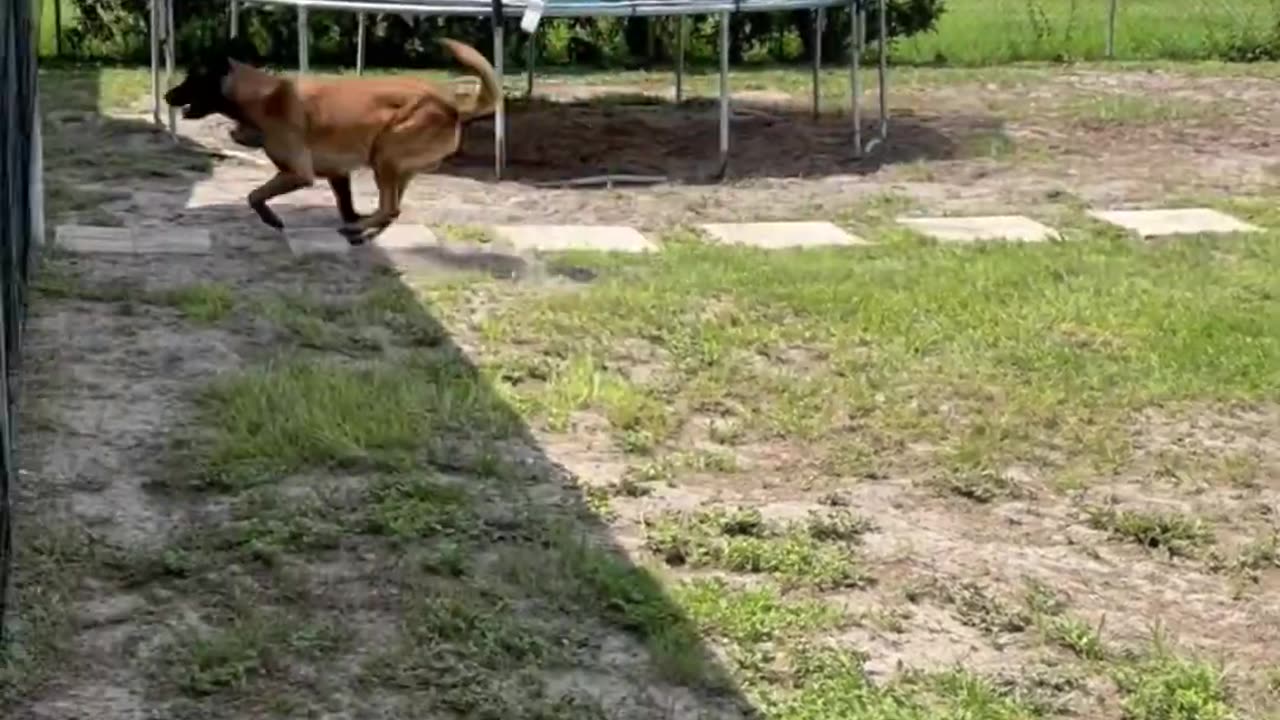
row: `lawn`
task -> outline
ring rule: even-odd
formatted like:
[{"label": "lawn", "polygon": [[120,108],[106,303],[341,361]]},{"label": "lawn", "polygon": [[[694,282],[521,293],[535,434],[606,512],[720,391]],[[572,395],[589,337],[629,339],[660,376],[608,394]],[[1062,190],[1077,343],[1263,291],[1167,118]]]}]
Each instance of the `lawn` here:
[{"label": "lawn", "polygon": [[[126,120],[48,128],[59,218],[89,212],[83,192],[146,191],[140,204],[104,211],[126,224],[142,217],[215,225],[220,248],[204,259],[45,256],[33,311],[25,433],[17,648],[0,665],[0,707],[18,718],[48,716],[65,701],[106,720],[150,711],[170,717],[769,718],[774,720],[1116,718],[1128,720],[1275,718],[1280,711],[1280,551],[1275,474],[1280,465],[1280,222],[1272,195],[1197,197],[1262,225],[1262,234],[1138,241],[1087,218],[1080,199],[1107,169],[1082,178],[1079,193],[1038,194],[1026,211],[1055,223],[1062,243],[937,245],[903,230],[891,218],[951,201],[968,189],[1027,185],[1066,165],[1042,165],[1027,136],[1074,129],[1117,142],[1225,122],[1222,114],[1186,112],[1197,88],[1259,88],[1265,80],[1160,71],[1187,105],[1114,106],[1073,76],[1024,67],[991,77],[915,70],[905,102],[968,102],[967,83],[991,84],[992,104],[1010,117],[1011,151],[915,161],[870,177],[876,193],[856,193],[828,178],[751,178],[710,189],[539,192],[441,174],[410,199],[475,259],[503,252],[463,209],[431,201],[477,193],[491,212],[609,212],[650,203],[682,208],[684,220],[651,231],[663,250],[638,257],[574,253],[514,259],[515,274],[339,259],[293,259],[278,237],[251,226],[240,204],[182,209],[197,184],[216,183],[238,200],[257,171],[173,147]],[[745,217],[786,195],[876,242],[875,246],[778,252],[713,246],[691,226],[708,212]],[[136,110],[145,85],[127,70],[92,79],[56,70],[45,75],[47,95],[68,107]],[[803,100],[804,78],[772,70],[745,80]],[[1073,91],[1027,108],[1025,87],[1051,83]],[[95,158],[74,151],[90,131],[113,139]],[[590,84],[644,84],[644,75],[588,78]],[[1170,167],[1176,143],[1155,152]]]}]

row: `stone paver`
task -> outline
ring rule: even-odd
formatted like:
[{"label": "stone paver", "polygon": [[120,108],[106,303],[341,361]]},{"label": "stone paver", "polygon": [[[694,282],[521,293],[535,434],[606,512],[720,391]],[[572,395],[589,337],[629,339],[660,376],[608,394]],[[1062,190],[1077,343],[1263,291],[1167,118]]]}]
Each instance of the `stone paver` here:
[{"label": "stone paver", "polygon": [[78,253],[119,253],[130,254],[134,252],[134,234],[130,228],[77,225],[58,225],[55,234],[55,244],[65,250]]},{"label": "stone paver", "polygon": [[1059,238],[1056,231],[1030,218],[1018,215],[1000,215],[995,216],[945,217],[899,217],[896,222],[942,242],[972,242],[1001,240],[1023,242],[1041,242]]},{"label": "stone paver", "polygon": [[431,229],[423,225],[407,224],[393,224],[389,226],[374,239],[373,244],[377,247],[389,250],[408,250],[438,245],[438,239]]},{"label": "stone paver", "polygon": [[175,226],[161,228],[142,228],[135,231],[134,248],[136,253],[187,254],[208,254],[212,247],[210,230],[202,228],[187,228]]},{"label": "stone paver", "polygon": [[350,251],[351,245],[343,235],[334,227],[305,227],[303,228],[285,228],[285,238],[291,252],[296,256],[335,254],[344,254]]},{"label": "stone paver", "polygon": [[1229,215],[1207,208],[1089,211],[1090,215],[1100,220],[1125,228],[1145,238],[1185,234],[1259,232],[1261,228],[1241,221]]},{"label": "stone paver", "polygon": [[806,222],[774,222],[707,224],[699,226],[713,241],[724,244],[743,245],[766,249],[779,249],[801,247],[868,245],[862,238],[851,235],[829,222]]},{"label": "stone paver", "polygon": [[551,252],[575,250],[585,250],[619,252],[643,252],[656,251],[659,247],[632,228],[625,226],[585,225],[521,225],[517,226],[495,226],[491,229],[496,238],[513,246],[519,250]]}]

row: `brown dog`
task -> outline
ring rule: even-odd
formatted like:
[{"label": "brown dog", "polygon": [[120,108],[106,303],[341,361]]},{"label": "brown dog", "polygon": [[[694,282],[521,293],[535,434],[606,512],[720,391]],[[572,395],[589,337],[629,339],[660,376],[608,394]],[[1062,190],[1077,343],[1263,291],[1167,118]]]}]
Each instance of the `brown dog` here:
[{"label": "brown dog", "polygon": [[[203,66],[191,68],[182,83],[165,93],[165,102],[182,108],[183,117],[195,119],[219,112],[240,124],[232,136],[241,144],[260,144],[279,172],[247,197],[250,206],[267,225],[283,230],[283,224],[266,201],[311,185],[316,177],[328,179],[344,223],[342,231],[354,246],[385,228],[399,216],[402,196],[413,175],[434,170],[459,148],[463,124],[493,112],[502,93],[493,66],[476,49],[449,38],[439,42],[480,79],[480,92],[473,102],[462,105],[452,94],[425,80],[406,78],[348,78],[327,80],[279,77],[221,54]],[[379,193],[378,209],[367,217],[356,214],[351,198],[350,174],[363,166],[372,168]]]}]

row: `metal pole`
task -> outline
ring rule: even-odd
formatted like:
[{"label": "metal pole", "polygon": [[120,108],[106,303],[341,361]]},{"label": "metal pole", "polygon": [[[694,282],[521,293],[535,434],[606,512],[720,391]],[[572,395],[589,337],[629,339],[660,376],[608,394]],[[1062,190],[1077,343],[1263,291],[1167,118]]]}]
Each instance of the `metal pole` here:
[{"label": "metal pole", "polygon": [[298,34],[299,73],[307,73],[309,69],[309,34],[308,11],[307,6],[298,6],[297,18]]},{"label": "metal pole", "polygon": [[730,12],[721,12],[720,41],[720,107],[719,130],[720,152],[720,166],[719,175],[723,177],[727,168],[729,148],[729,95],[728,80],[729,58],[730,24]]},{"label": "metal pole", "polygon": [[813,53],[813,102],[812,113],[815,120],[820,117],[820,80],[822,56],[822,35],[825,22],[825,8],[819,7],[814,12]]},{"label": "metal pole", "polygon": [[364,70],[366,55],[366,13],[360,12],[358,16],[357,53],[356,62],[356,69],[357,75],[362,75]]},{"label": "metal pole", "polygon": [[[505,166],[505,150],[506,146],[505,137],[505,111],[504,94],[500,93],[496,104],[494,120],[495,162],[495,178],[501,180],[503,170]],[[503,16],[501,10],[501,0],[494,0],[494,9],[492,17],[493,33],[494,69],[499,81],[499,87],[504,87],[504,57]]]},{"label": "metal pole", "polygon": [[161,115],[160,84],[159,72],[160,64],[159,7],[161,0],[150,0],[149,6],[150,24],[150,42],[151,84],[153,104],[153,120],[156,125],[162,125]]},{"label": "metal pole", "polygon": [[526,51],[526,97],[532,97],[534,88],[534,73],[536,54],[537,28],[533,32],[528,34],[528,39]]},{"label": "metal pole", "polygon": [[855,157],[861,157],[863,153],[862,144],[860,98],[862,92],[860,74],[860,57],[862,50],[862,15],[861,0],[851,0],[850,11],[852,29],[851,34],[851,103],[855,151]]},{"label": "metal pole", "polygon": [[55,51],[57,56],[61,57],[63,53],[62,34],[62,0],[54,0],[54,16],[55,38]]},{"label": "metal pole", "polygon": [[879,139],[882,143],[887,137],[888,127],[887,94],[887,68],[888,46],[887,0],[879,0],[879,58],[878,81],[879,103]]},{"label": "metal pole", "polygon": [[1106,57],[1113,60],[1115,49],[1114,45],[1115,39],[1115,30],[1118,0],[1110,0],[1108,11],[1108,21],[1106,41]]},{"label": "metal pole", "polygon": [[[172,87],[176,54],[176,38],[174,12],[174,5],[176,0],[162,0],[165,10],[165,78],[164,85],[165,89]],[[177,108],[169,105],[168,114],[170,135],[176,140]]]},{"label": "metal pole", "polygon": [[234,39],[239,35],[239,0],[230,0],[229,7],[229,37]]},{"label": "metal pole", "polygon": [[678,29],[676,67],[676,79],[675,98],[677,103],[683,102],[683,86],[686,42],[687,32],[687,15],[680,15],[678,18]]}]

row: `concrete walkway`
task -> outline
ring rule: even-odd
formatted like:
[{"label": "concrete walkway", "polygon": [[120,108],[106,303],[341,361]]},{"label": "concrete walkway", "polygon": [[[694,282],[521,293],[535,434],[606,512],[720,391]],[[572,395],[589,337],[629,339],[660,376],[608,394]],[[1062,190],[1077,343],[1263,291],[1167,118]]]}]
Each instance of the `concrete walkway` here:
[{"label": "concrete walkway", "polygon": [[[661,242],[627,226],[571,225],[504,225],[479,228],[479,236],[495,250],[505,249],[516,252],[598,251],[636,253],[660,251]],[[84,253],[169,254],[199,254],[212,252],[212,234],[208,229],[176,226],[168,229],[62,225],[57,228],[55,243],[67,251]],[[1043,242],[1061,240],[1060,232],[1022,215],[991,216],[897,217],[898,225],[941,243],[1014,242]],[[774,250],[807,247],[872,245],[829,222],[783,222],[706,224],[696,227],[709,242]],[[1090,210],[1089,217],[1113,225],[1139,238],[1259,232],[1263,229],[1207,207],[1145,210]],[[283,239],[294,255],[343,254],[352,249],[334,227],[288,228]],[[412,224],[395,224],[373,241],[375,246],[389,251],[439,247],[445,243],[429,227]]]}]

